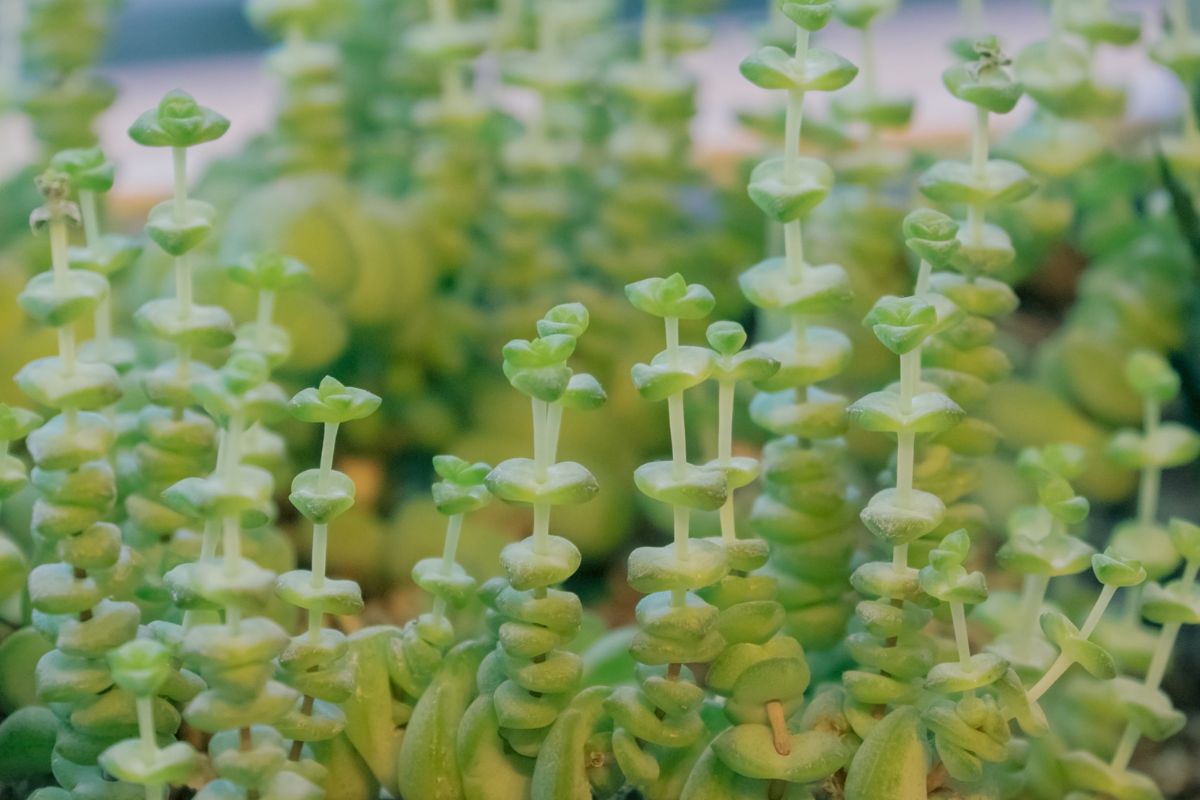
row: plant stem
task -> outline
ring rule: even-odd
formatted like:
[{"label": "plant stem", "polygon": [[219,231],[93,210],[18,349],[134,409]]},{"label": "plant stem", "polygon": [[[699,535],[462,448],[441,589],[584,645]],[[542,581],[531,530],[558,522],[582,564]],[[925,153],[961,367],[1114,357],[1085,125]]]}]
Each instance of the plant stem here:
[{"label": "plant stem", "polygon": [[[461,533],[464,514],[453,514],[448,519],[442,558],[442,573],[448,575],[452,570]],[[446,602],[442,596],[435,596],[432,614],[435,620],[440,620],[445,616]]]},{"label": "plant stem", "polygon": [[[971,166],[973,177],[979,180],[985,179],[989,149],[988,112],[985,108],[977,107],[972,135],[971,152]],[[970,240],[973,247],[982,245],[984,237],[984,208],[976,203],[969,203],[968,208],[968,223]]]},{"label": "plant stem", "polygon": [[914,289],[914,293],[919,297],[924,297],[928,294],[929,284],[931,278],[932,266],[927,260],[922,259],[920,263],[917,277]]},{"label": "plant stem", "polygon": [[950,606],[957,649],[960,664],[966,666],[970,660],[971,655],[964,607],[961,602],[951,602]]},{"label": "plant stem", "polygon": [[[1053,685],[1069,668],[1074,662],[1062,652],[1037,682],[1026,694],[1031,702],[1035,701],[1048,691]],[[1089,638],[1109,605],[1118,587],[1114,585],[1105,585],[1080,629],[1080,633],[1084,639]]]},{"label": "plant stem", "polygon": [[551,466],[557,461],[557,449],[559,442],[563,412],[564,408],[560,401],[548,404],[547,414],[546,441],[546,447],[548,451],[548,456]]},{"label": "plant stem", "polygon": [[[153,717],[152,696],[138,696],[135,701],[136,710],[139,733],[145,759],[148,763],[154,758],[158,751],[156,734]],[[146,800],[161,800],[164,788],[162,784],[150,783],[144,785],[145,795]]]},{"label": "plant stem", "polygon": [[100,231],[98,219],[97,200],[95,192],[88,190],[80,190],[79,195],[82,220],[87,248],[94,251],[100,240]]},{"label": "plant stem", "polygon": [[783,225],[784,235],[784,252],[788,276],[792,282],[798,283],[803,279],[806,268],[803,240],[803,234],[800,220],[794,220]]},{"label": "plant stem", "polygon": [[732,437],[733,405],[735,385],[732,381],[720,381],[718,387],[718,458],[722,464],[729,464],[732,458]]},{"label": "plant stem", "polygon": [[893,569],[897,572],[902,572],[908,569],[908,543],[893,546]]},{"label": "plant stem", "polygon": [[[799,161],[805,91],[789,88],[785,118],[784,165],[784,179],[790,183],[796,182],[799,177]],[[794,59],[803,69],[807,59],[810,35],[806,29],[797,26],[795,44]]]},{"label": "plant stem", "polygon": [[[721,381],[718,385],[718,459],[723,464],[728,465],[732,458],[732,424],[735,383],[731,381]],[[734,496],[731,490],[720,510],[720,525],[722,538],[727,544],[736,540]]]},{"label": "plant stem", "polygon": [[1024,655],[1028,653],[1035,637],[1035,633],[1038,628],[1038,621],[1049,582],[1049,576],[1043,575],[1026,575],[1022,599],[1018,632],[1020,638],[1018,652]]},{"label": "plant stem", "polygon": [[535,477],[539,482],[543,482],[547,479],[548,469],[550,465],[546,445],[547,402],[532,397],[531,404],[533,422],[534,456]]},{"label": "plant stem", "polygon": [[261,290],[258,294],[257,303],[256,326],[256,344],[260,350],[265,350],[267,333],[272,323],[273,313],[275,302],[275,292],[271,290]]},{"label": "plant stem", "polygon": [[[57,212],[49,221],[49,233],[54,284],[56,288],[63,288],[69,272],[69,263],[68,259],[69,245],[65,220]],[[63,370],[66,375],[74,374],[76,363],[75,331],[73,321],[58,326],[57,332],[59,356],[63,366]]]},{"label": "plant stem", "polygon": [[183,147],[173,147],[172,151],[173,159],[173,183],[174,193],[173,214],[176,222],[183,222],[186,218],[186,213],[188,201],[187,178],[187,149]]},{"label": "plant stem", "polygon": [[534,550],[538,553],[545,553],[549,534],[550,505],[546,503],[535,503],[533,507],[533,524]]},{"label": "plant stem", "polygon": [[[674,550],[677,561],[682,562],[687,560],[689,553],[689,538],[690,512],[687,507],[676,505],[673,509],[673,526]],[[681,607],[686,604],[686,592],[682,590],[674,590],[672,596],[672,606]]]},{"label": "plant stem", "polygon": [[[901,430],[897,436],[897,504],[905,509],[911,501],[913,486],[913,475],[915,455],[915,433],[910,430]],[[920,370],[920,349],[914,349],[900,356],[900,381],[899,408],[902,415],[912,412],[912,403]]]},{"label": "plant stem", "polygon": [[332,471],[339,422],[324,423],[323,438],[319,465],[318,488],[324,489]]}]

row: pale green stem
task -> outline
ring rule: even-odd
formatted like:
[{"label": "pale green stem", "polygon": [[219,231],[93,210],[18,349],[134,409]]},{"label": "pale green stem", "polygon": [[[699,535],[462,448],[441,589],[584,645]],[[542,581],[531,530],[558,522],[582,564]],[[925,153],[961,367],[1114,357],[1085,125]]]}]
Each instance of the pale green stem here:
[{"label": "pale green stem", "polygon": [[535,503],[533,507],[533,521],[534,551],[545,554],[549,535],[550,505],[546,503]]},{"label": "pale green stem", "polygon": [[267,342],[267,333],[272,323],[276,295],[273,290],[261,290],[258,294],[257,303],[256,326],[256,344],[260,350],[265,349]]},{"label": "pale green stem", "polygon": [[926,260],[922,258],[919,268],[917,278],[915,285],[914,292],[918,297],[923,297],[927,295],[932,272],[932,265]]},{"label": "pale green stem", "polygon": [[186,218],[186,212],[188,201],[187,178],[187,149],[183,147],[174,147],[172,151],[173,159],[173,178],[174,196],[173,213],[176,222],[183,222]]},{"label": "pale green stem", "polygon": [[327,566],[328,523],[318,523],[313,525],[313,537],[311,562],[312,566],[312,586],[319,588],[325,583]]},{"label": "pale green stem", "polygon": [[[784,166],[784,177],[787,182],[793,183],[799,180],[799,163],[805,93],[799,90],[789,89],[785,117]],[[803,69],[807,60],[810,34],[805,28],[797,27],[794,58]]]},{"label": "pale green stem", "polygon": [[545,433],[549,460],[552,466],[557,461],[557,448],[559,443],[564,406],[559,402],[548,404],[547,417],[547,425]]},{"label": "pale green stem", "polygon": [[802,280],[806,267],[801,223],[799,219],[784,223],[784,250],[788,276],[794,283]]},{"label": "pale green stem", "polygon": [[1039,627],[1039,618],[1049,582],[1049,576],[1043,575],[1026,575],[1020,613],[1020,620],[1018,630],[1019,638],[1019,652],[1026,655],[1035,638],[1035,634]]},{"label": "pale green stem", "polygon": [[[457,548],[459,542],[464,518],[464,514],[453,514],[448,519],[443,551],[441,569],[443,575],[450,575],[455,561]],[[440,620],[445,616],[446,606],[445,598],[441,596],[435,596],[432,615],[435,620]]]},{"label": "pale green stem", "polygon": [[323,438],[319,464],[318,488],[324,489],[331,475],[336,445],[336,439],[340,423],[333,422],[324,424]]},{"label": "pale green stem", "polygon": [[240,528],[237,516],[231,514],[222,518],[223,559],[225,571],[230,574],[235,571],[241,558]]},{"label": "pale green stem", "polygon": [[[158,748],[153,715],[152,696],[140,696],[135,699],[135,704],[140,738],[143,750],[143,757],[147,763],[151,762],[158,752]],[[161,800],[164,786],[158,783],[146,783],[144,787],[146,800]]]},{"label": "pale green stem", "polygon": [[[682,391],[667,397],[673,468],[676,475],[682,474],[687,461],[686,434]],[[677,358],[679,343],[679,319],[672,317],[667,317],[664,319],[667,351],[672,362]]]},{"label": "pale green stem", "polygon": [[550,464],[545,441],[546,437],[547,407],[546,402],[535,398],[531,398],[531,406],[533,423],[534,455],[535,478],[540,482],[546,481]]},{"label": "pale green stem", "polygon": [[723,541],[729,544],[733,543],[736,539],[736,521],[734,500],[732,491],[730,492],[720,510],[720,526]]},{"label": "pale green stem", "polygon": [[[989,149],[988,114],[987,108],[977,107],[972,136],[971,157],[971,166],[973,177],[980,181],[985,180]],[[969,203],[968,208],[968,221],[970,240],[973,245],[978,246],[983,243],[985,218],[984,209],[979,203]]]},{"label": "pale green stem", "polygon": [[971,655],[964,607],[961,602],[951,602],[950,606],[956,643],[960,664],[966,666],[970,660]]},{"label": "pale green stem", "polygon": [[892,555],[893,569],[898,573],[902,573],[908,569],[908,543],[894,546]]},{"label": "pale green stem", "polygon": [[[734,393],[736,384],[731,381],[723,380],[718,383],[718,459],[723,464],[729,464],[732,459],[732,426]],[[731,490],[720,510],[720,527],[723,540],[731,544],[736,538],[735,513],[733,492]]]},{"label": "pale green stem", "polygon": [[[1159,688],[1181,627],[1179,622],[1165,623],[1161,629],[1144,682],[1146,686],[1155,689]],[[1141,738],[1141,731],[1130,721],[1126,726],[1111,761],[1112,767],[1123,771],[1128,765]],[[1191,576],[1188,585],[1195,576],[1195,568],[1200,562],[1187,566]]]},{"label": "pale green stem", "polygon": [[158,747],[153,716],[152,696],[137,696],[135,703],[139,733],[144,752],[148,758],[157,752]]},{"label": "pale green stem", "polygon": [[[677,560],[683,562],[687,560],[689,553],[689,540],[690,510],[684,506],[673,506],[673,519],[675,554]],[[677,607],[683,606],[686,602],[685,598],[686,592],[682,590],[674,590],[672,596],[672,604]]]},{"label": "pale green stem", "polygon": [[722,464],[728,465],[732,458],[732,427],[735,384],[731,381],[724,380],[719,382],[718,391],[718,458]]},{"label": "pale green stem", "polygon": [[[56,288],[63,288],[69,272],[69,262],[68,258],[69,244],[65,220],[56,213],[49,222],[49,231],[53,277]],[[57,327],[57,332],[59,356],[62,362],[64,373],[70,375],[74,374],[76,363],[76,346],[74,326],[73,322],[68,322]]]},{"label": "pale green stem", "polygon": [[[1074,663],[1071,658],[1061,651],[1051,666],[1027,693],[1029,700],[1033,703],[1048,691],[1054,684],[1070,667]],[[1080,629],[1080,634],[1084,639],[1088,639],[1103,616],[1118,588],[1116,585],[1105,585],[1100,593],[1083,625]]]},{"label": "pale green stem", "polygon": [[95,192],[88,190],[80,190],[79,195],[81,213],[86,245],[89,250],[94,250],[100,241],[100,231],[98,218],[97,199]]},{"label": "pale green stem", "polygon": [[[915,433],[909,429],[898,432],[897,441],[897,503],[902,507],[907,507],[911,500],[913,488],[913,477],[915,454]],[[913,399],[920,370],[920,349],[915,349],[900,355],[900,386],[899,407],[902,414],[911,413]]]}]

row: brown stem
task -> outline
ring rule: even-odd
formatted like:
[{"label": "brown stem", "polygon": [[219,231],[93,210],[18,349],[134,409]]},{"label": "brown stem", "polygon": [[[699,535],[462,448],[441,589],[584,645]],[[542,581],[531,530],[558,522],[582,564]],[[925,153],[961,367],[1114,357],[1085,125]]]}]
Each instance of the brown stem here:
[{"label": "brown stem", "polygon": [[930,792],[944,785],[949,777],[947,769],[943,763],[939,763],[927,776],[927,792]]},{"label": "brown stem", "polygon": [[[289,760],[294,762],[299,761],[302,754],[304,743],[301,739],[297,739],[293,741],[289,754]],[[314,697],[305,694],[300,711],[305,716],[311,716],[314,704]]]},{"label": "brown stem", "polygon": [[[85,580],[87,577],[87,571],[78,567],[73,568],[73,577],[77,580]],[[94,614],[90,608],[79,612],[78,620],[82,622],[85,622],[91,619]]]},{"label": "brown stem", "polygon": [[782,705],[778,700],[772,700],[765,705],[773,737],[774,748],[779,755],[784,756],[790,755],[791,751],[790,733],[788,729]]}]

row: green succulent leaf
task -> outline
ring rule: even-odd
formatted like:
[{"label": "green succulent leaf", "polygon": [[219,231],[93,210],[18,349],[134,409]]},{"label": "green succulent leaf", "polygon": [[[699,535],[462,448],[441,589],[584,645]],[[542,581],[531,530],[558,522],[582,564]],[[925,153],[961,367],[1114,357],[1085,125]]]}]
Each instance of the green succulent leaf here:
[{"label": "green succulent leaf", "polygon": [[649,278],[626,285],[625,292],[628,299],[639,310],[662,318],[699,319],[705,317],[711,312],[715,304],[715,299],[709,290],[700,284],[687,284],[680,272],[665,278]]},{"label": "green succulent leaf", "polygon": [[290,403],[292,415],[301,421],[314,423],[339,424],[367,417],[379,407],[382,398],[366,390],[346,386],[332,376],[326,376],[315,389],[311,387],[302,390],[293,397]]},{"label": "green succulent leaf", "polygon": [[229,129],[230,121],[213,110],[199,105],[190,94],[179,90],[173,90],[165,95],[157,107],[145,112],[137,118],[129,130],[130,137],[136,142],[145,146],[158,147],[190,147],[220,138]]}]

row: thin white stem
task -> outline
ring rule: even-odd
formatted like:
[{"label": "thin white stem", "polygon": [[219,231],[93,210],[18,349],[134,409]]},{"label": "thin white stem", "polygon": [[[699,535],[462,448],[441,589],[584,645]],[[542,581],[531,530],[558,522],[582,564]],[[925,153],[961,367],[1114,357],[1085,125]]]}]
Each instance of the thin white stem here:
[{"label": "thin white stem", "polygon": [[531,407],[533,423],[533,436],[535,477],[540,482],[546,480],[550,463],[546,441],[547,413],[547,402],[531,397]]},{"label": "thin white stem", "polygon": [[140,739],[147,760],[151,759],[158,749],[153,715],[152,696],[138,696],[135,701],[136,712]]},{"label": "thin white stem", "polygon": [[[1036,701],[1049,690],[1074,662],[1066,655],[1061,652],[1051,666],[1027,693],[1028,698],[1032,703]],[[1118,587],[1114,585],[1105,585],[1092,608],[1080,631],[1081,636],[1085,639],[1089,638],[1109,605]]]},{"label": "thin white stem", "polygon": [[256,343],[260,350],[265,349],[268,331],[272,323],[276,294],[271,290],[261,290],[258,294],[256,320]]},{"label": "thin white stem", "polygon": [[[1145,685],[1153,689],[1159,688],[1170,660],[1181,626],[1177,621],[1163,624],[1159,634],[1144,681]],[[1130,721],[1125,729],[1111,761],[1113,767],[1123,770],[1127,767],[1141,737],[1141,731]],[[1191,591],[1200,570],[1200,559],[1188,559],[1180,583],[1185,591]]]},{"label": "thin white stem", "polygon": [[682,473],[687,461],[686,438],[683,399],[682,391],[668,396],[668,410],[672,452],[673,469],[677,475]]},{"label": "thin white stem", "polygon": [[447,524],[447,529],[444,543],[442,565],[442,574],[450,574],[455,561],[464,518],[464,514],[454,514],[449,517]]},{"label": "thin white stem", "polygon": [[964,606],[961,602],[951,602],[950,606],[956,643],[960,664],[966,666],[971,656]]},{"label": "thin white stem", "polygon": [[1141,732],[1130,722],[1126,727],[1111,760],[1111,765],[1118,770],[1125,770],[1128,765],[1141,738]]},{"label": "thin white stem", "polygon": [[336,438],[340,423],[324,423],[323,438],[319,464],[318,487],[324,488],[331,474],[336,446]]},{"label": "thin white stem", "polygon": [[802,228],[800,220],[794,220],[784,224],[784,254],[788,277],[794,282],[798,282],[803,278],[806,267]]},{"label": "thin white stem", "polygon": [[915,285],[914,292],[918,297],[925,297],[928,293],[932,270],[932,265],[926,260],[922,258],[919,268],[917,278]]},{"label": "thin white stem", "polygon": [[1049,576],[1043,575],[1026,575],[1020,614],[1020,619],[1018,631],[1019,637],[1019,652],[1026,655],[1035,638],[1035,634],[1039,627],[1039,618],[1049,582]]},{"label": "thin white stem", "polygon": [[319,587],[325,583],[327,567],[328,523],[318,523],[313,525],[312,555],[311,559],[312,567],[312,586]]},{"label": "thin white stem", "polygon": [[240,527],[236,515],[227,515],[222,520],[223,559],[226,572],[230,573],[234,572],[241,558]]},{"label": "thin white stem", "polygon": [[85,236],[85,242],[89,250],[94,251],[100,239],[100,231],[98,219],[97,200],[95,192],[88,190],[81,190],[79,194],[82,219]]},{"label": "thin white stem", "polygon": [[729,464],[732,458],[732,427],[735,384],[731,381],[720,381],[718,388],[718,458],[722,464]]},{"label": "thin white stem", "polygon": [[547,455],[552,466],[557,460],[557,449],[559,443],[564,406],[559,402],[548,404],[547,415],[547,424],[545,432]]},{"label": "thin white stem", "polygon": [[[689,542],[690,510],[684,506],[673,506],[673,527],[675,554],[677,560],[681,562],[686,561],[689,555]],[[676,592],[675,605],[682,605],[678,600],[682,598],[683,592]]]},{"label": "thin white stem", "polygon": [[544,503],[534,503],[533,512],[534,519],[533,523],[534,551],[538,553],[545,553],[549,534],[550,511],[551,505]]},{"label": "thin white stem", "polygon": [[[971,166],[973,177],[980,181],[986,176],[989,148],[988,110],[979,106],[976,110],[975,122],[973,127],[971,147]],[[984,234],[985,214],[982,206],[972,202],[968,207],[968,222],[970,239],[973,245],[978,246],[983,243]]]},{"label": "thin white stem", "polygon": [[723,541],[730,544],[736,540],[736,525],[735,508],[733,494],[734,493],[730,492],[720,510],[720,528]]},{"label": "thin white stem", "polygon": [[183,147],[173,147],[173,155],[174,217],[176,222],[183,222],[186,218],[186,211],[188,200],[187,177],[187,149]]}]

